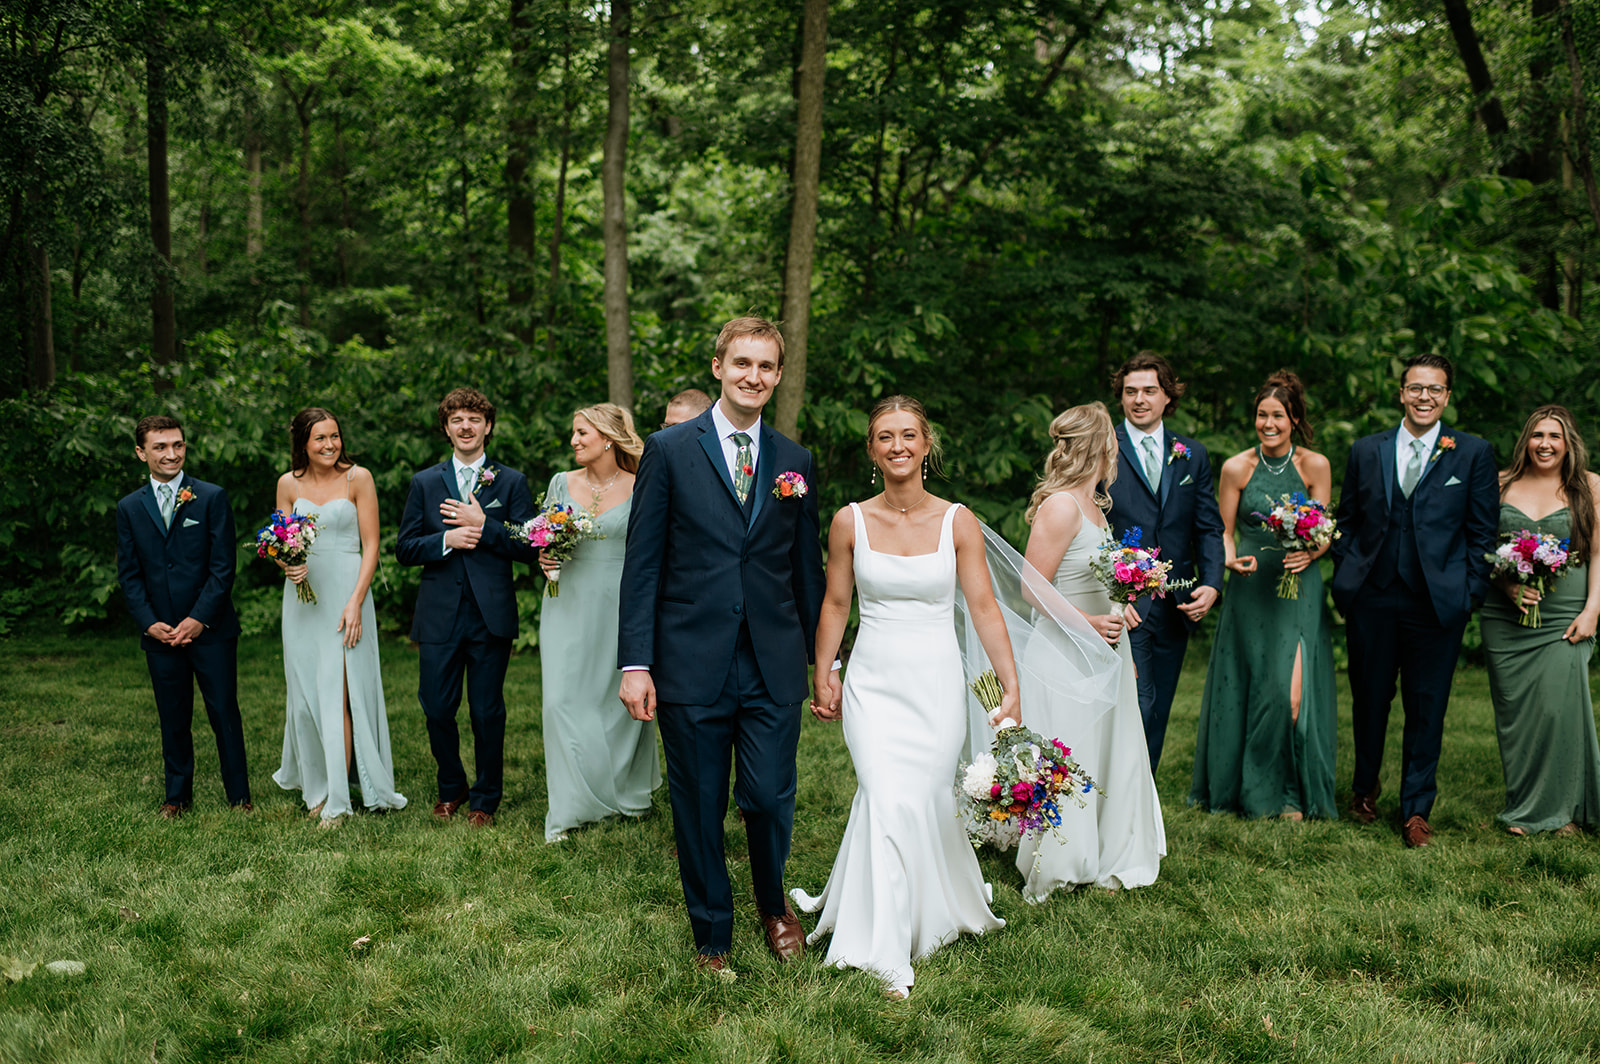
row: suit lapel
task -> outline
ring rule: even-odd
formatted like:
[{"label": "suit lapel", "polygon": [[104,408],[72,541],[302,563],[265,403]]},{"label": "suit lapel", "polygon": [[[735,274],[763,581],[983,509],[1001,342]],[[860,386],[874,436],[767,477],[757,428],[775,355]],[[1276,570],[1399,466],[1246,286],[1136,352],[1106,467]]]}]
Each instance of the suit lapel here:
[{"label": "suit lapel", "polygon": [[761,432],[761,446],[757,461],[757,469],[752,482],[751,489],[753,495],[750,522],[752,528],[761,513],[766,499],[770,493],[765,487],[773,482],[774,476],[773,469],[776,461],[775,452],[778,446],[778,433],[763,421]]},{"label": "suit lapel", "polygon": [[1380,465],[1386,502],[1392,510],[1393,504],[1393,495],[1397,487],[1396,460],[1396,438],[1399,428],[1386,431],[1380,438]]},{"label": "suit lapel", "polygon": [[728,497],[743,518],[743,510],[739,505],[730,474],[722,452],[721,443],[715,431],[709,411],[703,415],[705,422],[699,442],[716,475],[728,493]]},{"label": "suit lapel", "polygon": [[[1165,464],[1160,467],[1162,471],[1159,490],[1160,507],[1164,508],[1172,489],[1173,482],[1177,473],[1176,464],[1169,458],[1165,458]],[[1177,438],[1169,432],[1164,434],[1168,441],[1168,453],[1171,454],[1172,443]],[[1158,454],[1158,463],[1163,462],[1163,457]]]},{"label": "suit lapel", "polygon": [[1115,428],[1119,444],[1119,451],[1133,470],[1139,481],[1150,495],[1152,499],[1156,499],[1156,493],[1151,487],[1142,464],[1142,460],[1132,445],[1124,425],[1119,425]]},{"label": "suit lapel", "polygon": [[466,501],[461,498],[459,486],[454,473],[454,466],[452,461],[448,459],[439,466],[441,476],[445,483],[447,496],[461,501]]},{"label": "suit lapel", "polygon": [[1413,494],[1421,491],[1422,487],[1430,482],[1430,474],[1436,464],[1449,462],[1455,446],[1453,442],[1448,449],[1441,446],[1444,440],[1453,437],[1449,429],[1441,424],[1440,434],[1435,442],[1434,448],[1424,460],[1417,487]]},{"label": "suit lapel", "polygon": [[142,492],[142,500],[155,525],[157,533],[165,537],[169,530],[164,523],[160,513],[159,503],[157,502],[154,490],[147,479]]}]

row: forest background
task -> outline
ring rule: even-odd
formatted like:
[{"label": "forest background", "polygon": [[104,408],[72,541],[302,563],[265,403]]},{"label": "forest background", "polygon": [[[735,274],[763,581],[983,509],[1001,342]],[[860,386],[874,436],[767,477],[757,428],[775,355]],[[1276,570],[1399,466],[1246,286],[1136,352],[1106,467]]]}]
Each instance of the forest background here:
[{"label": "forest background", "polygon": [[[1054,412],[1110,393],[1109,371],[1140,348],[1168,354],[1190,386],[1173,424],[1224,455],[1253,441],[1249,399],[1269,371],[1293,367],[1308,383],[1318,444],[1340,471],[1351,440],[1397,421],[1396,369],[1412,353],[1443,352],[1459,367],[1449,422],[1491,439],[1502,462],[1534,405],[1561,399],[1591,428],[1600,392],[1600,202],[1593,177],[1600,115],[1600,1],[948,0],[613,0],[407,0],[370,6],[348,0],[3,0],[0,11],[0,378],[0,631],[41,606],[70,626],[126,625],[114,572],[113,505],[146,476],[130,452],[136,417],[165,410],[187,423],[192,473],[229,489],[243,539],[270,511],[293,412],[315,403],[338,411],[348,444],[377,477],[388,555],[410,474],[447,453],[432,410],[451,386],[481,387],[500,407],[491,457],[543,480],[569,465],[571,411],[609,396],[654,429],[671,393],[710,381],[711,342],[722,320],[752,311],[784,320],[790,356],[773,419],[817,452],[824,510],[869,493],[864,412],[879,395],[903,390],[925,400],[945,438],[947,493],[1016,540]],[[243,567],[236,597],[250,632],[276,626],[281,581],[263,564]],[[407,625],[417,573],[385,563],[375,590],[384,627]],[[518,575],[524,616],[537,612],[538,577]]]}]

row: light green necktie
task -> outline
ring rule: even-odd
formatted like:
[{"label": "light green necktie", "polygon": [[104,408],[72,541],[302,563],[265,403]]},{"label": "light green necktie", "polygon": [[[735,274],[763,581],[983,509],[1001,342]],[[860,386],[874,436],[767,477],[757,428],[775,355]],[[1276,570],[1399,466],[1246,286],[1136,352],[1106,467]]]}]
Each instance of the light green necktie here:
[{"label": "light green necktie", "polygon": [[477,469],[473,467],[465,467],[458,472],[458,484],[461,500],[465,501],[470,498],[477,482]]},{"label": "light green necktie", "polygon": [[1161,477],[1161,465],[1159,456],[1156,449],[1156,444],[1153,436],[1146,436],[1142,442],[1142,448],[1144,452],[1144,465],[1147,478],[1152,491],[1158,491]]},{"label": "light green necktie", "polygon": [[175,493],[171,483],[158,485],[159,505],[160,511],[165,527],[169,529],[175,509],[174,504]]},{"label": "light green necktie", "polygon": [[1413,439],[1410,444],[1412,453],[1402,474],[1400,485],[1403,495],[1408,498],[1412,495],[1422,475],[1424,445],[1423,440]]},{"label": "light green necktie", "polygon": [[734,478],[734,487],[741,507],[747,502],[753,480],[753,454],[751,448],[751,437],[745,432],[737,432],[731,436],[739,447],[736,457],[736,474]]}]

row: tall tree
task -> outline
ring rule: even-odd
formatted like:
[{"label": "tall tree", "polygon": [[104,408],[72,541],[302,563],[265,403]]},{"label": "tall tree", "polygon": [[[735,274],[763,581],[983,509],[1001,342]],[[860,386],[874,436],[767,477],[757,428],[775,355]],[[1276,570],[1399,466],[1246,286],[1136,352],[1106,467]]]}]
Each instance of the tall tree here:
[{"label": "tall tree", "polygon": [[812,285],[819,197],[824,78],[826,64],[827,0],[805,0],[802,15],[800,58],[796,70],[798,93],[791,221],[785,261],[781,314],[785,339],[785,371],[776,399],[774,428],[796,440],[800,439],[798,420],[805,396]]},{"label": "tall tree", "polygon": [[633,404],[633,376],[628,281],[625,174],[629,126],[629,84],[631,21],[631,0],[611,0],[607,69],[608,111],[602,162],[604,271],[604,313],[606,330],[608,391],[610,401],[631,412]]},{"label": "tall tree", "polygon": [[511,275],[508,286],[508,302],[515,317],[513,328],[524,343],[533,341],[532,301],[535,248],[535,210],[531,166],[537,132],[537,118],[534,105],[538,74],[531,0],[510,0],[508,23],[510,42],[508,100],[508,137],[505,176],[507,188],[507,224]]},{"label": "tall tree", "polygon": [[165,38],[166,18],[163,12],[153,20],[145,45],[146,99],[146,130],[150,237],[156,258],[151,298],[152,328],[152,359],[159,364],[171,363],[177,358],[177,334],[173,279],[170,186],[168,154],[168,50]]}]

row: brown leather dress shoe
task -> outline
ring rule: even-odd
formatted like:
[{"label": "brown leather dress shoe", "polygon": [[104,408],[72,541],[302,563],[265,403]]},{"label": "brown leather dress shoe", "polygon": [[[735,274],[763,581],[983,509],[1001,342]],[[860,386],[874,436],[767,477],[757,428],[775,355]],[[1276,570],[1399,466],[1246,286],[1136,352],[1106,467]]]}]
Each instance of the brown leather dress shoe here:
[{"label": "brown leather dress shoe", "polygon": [[780,916],[762,915],[761,919],[769,948],[780,961],[786,961],[804,953],[804,935],[798,918],[786,896],[785,901],[785,913]]},{"label": "brown leather dress shoe", "polygon": [[1405,822],[1402,832],[1403,841],[1408,848],[1417,848],[1429,845],[1433,836],[1433,832],[1429,824],[1421,815],[1414,815]]},{"label": "brown leather dress shoe", "polygon": [[486,811],[473,809],[469,811],[467,815],[467,823],[473,828],[481,828],[492,826],[494,822],[494,816]]},{"label": "brown leather dress shoe", "polygon": [[1371,824],[1377,817],[1376,801],[1381,789],[1381,784],[1368,794],[1353,794],[1349,808],[1349,815],[1360,824]]},{"label": "brown leather dress shoe", "polygon": [[735,970],[727,963],[724,955],[707,955],[696,953],[696,970],[708,972],[726,982],[735,982],[737,977]]},{"label": "brown leather dress shoe", "polygon": [[159,809],[159,814],[163,819],[172,820],[177,820],[184,814],[188,807],[187,806],[173,803],[163,803]]},{"label": "brown leather dress shoe", "polygon": [[456,812],[468,800],[468,794],[464,793],[455,800],[439,800],[434,806],[432,812],[433,816],[442,820],[450,820]]},{"label": "brown leather dress shoe", "polygon": [[254,807],[251,801],[247,800],[233,804],[231,808],[235,811],[240,813],[247,814],[253,813]]}]

